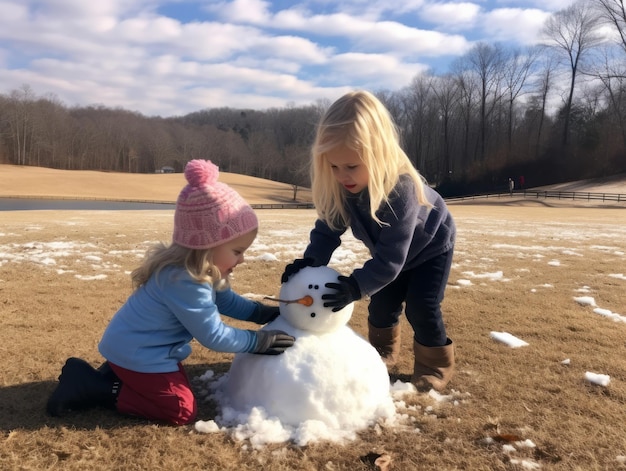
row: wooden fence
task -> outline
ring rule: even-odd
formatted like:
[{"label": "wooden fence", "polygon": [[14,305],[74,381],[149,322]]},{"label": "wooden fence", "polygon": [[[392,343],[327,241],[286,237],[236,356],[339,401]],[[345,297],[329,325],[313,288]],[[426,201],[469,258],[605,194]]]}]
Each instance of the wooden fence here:
[{"label": "wooden fence", "polygon": [[502,198],[521,197],[529,199],[544,199],[553,198],[561,200],[595,201],[609,202],[626,203],[626,194],[613,193],[578,192],[566,191],[544,190],[514,190],[513,192],[497,193],[489,193],[469,195],[458,197],[446,198],[446,201],[459,201],[481,199],[493,199]]},{"label": "wooden fence", "polygon": [[251,203],[250,206],[255,209],[313,209],[314,207],[312,203],[279,203],[265,204]]}]

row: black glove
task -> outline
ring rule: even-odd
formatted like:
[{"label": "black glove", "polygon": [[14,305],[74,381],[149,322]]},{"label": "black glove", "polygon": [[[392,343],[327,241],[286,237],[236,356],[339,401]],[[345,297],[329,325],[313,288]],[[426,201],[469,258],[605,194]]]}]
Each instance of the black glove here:
[{"label": "black glove", "polygon": [[256,348],[251,352],[256,354],[277,355],[283,353],[285,349],[291,347],[295,341],[294,337],[282,331],[276,330],[259,330],[255,332],[257,336],[257,343]]},{"label": "black glove", "polygon": [[285,283],[290,277],[298,272],[303,268],[310,266],[317,266],[314,259],[309,257],[301,259],[296,259],[290,264],[286,265],[284,272],[281,277],[281,283]]},{"label": "black glove", "polygon": [[280,314],[279,307],[269,306],[259,302],[256,302],[257,306],[251,316],[245,320],[252,322],[263,325],[268,323],[276,319]]},{"label": "black glove", "polygon": [[354,277],[338,276],[338,283],[329,282],[324,285],[328,288],[335,289],[335,293],[322,295],[322,300],[327,301],[322,305],[325,307],[332,307],[332,312],[337,312],[352,302],[361,299],[361,294],[360,289]]}]

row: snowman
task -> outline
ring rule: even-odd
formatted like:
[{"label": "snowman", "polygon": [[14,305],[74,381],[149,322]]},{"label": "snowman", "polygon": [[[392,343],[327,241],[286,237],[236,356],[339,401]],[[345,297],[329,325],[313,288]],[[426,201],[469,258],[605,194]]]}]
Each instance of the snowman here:
[{"label": "snowman", "polygon": [[279,303],[281,315],[262,329],[285,331],[296,338],[295,344],[279,356],[242,353],[236,355],[230,369],[219,386],[224,415],[244,417],[252,411],[261,411],[263,417],[273,418],[292,431],[291,438],[306,435],[315,429],[317,437],[334,436],[334,432],[341,431],[348,436],[381,420],[391,419],[395,413],[387,369],[376,350],[364,339],[347,326],[354,307],[352,303],[337,312],[323,306],[322,295],[333,291],[325,286],[327,282],[336,282],[339,274],[332,267],[304,267],[281,286]]}]

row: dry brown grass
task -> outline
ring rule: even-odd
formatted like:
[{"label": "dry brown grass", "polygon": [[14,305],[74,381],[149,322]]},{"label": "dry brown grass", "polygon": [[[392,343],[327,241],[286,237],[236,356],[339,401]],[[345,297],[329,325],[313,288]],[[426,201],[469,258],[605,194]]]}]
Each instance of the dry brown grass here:
[{"label": "dry brown grass", "polygon": [[[372,470],[368,454],[386,452],[393,458],[393,470],[524,470],[515,460],[527,459],[549,470],[625,470],[626,442],[626,323],[615,323],[572,300],[576,296],[593,296],[599,306],[626,316],[625,280],[609,274],[626,274],[626,211],[622,208],[527,207],[509,200],[510,206],[451,205],[459,227],[456,257],[444,305],[447,327],[458,348],[458,372],[451,385],[460,401],[436,403],[423,393],[409,399],[417,422],[412,430],[386,428],[363,431],[357,441],[344,444],[321,443],[301,448],[284,443],[253,451],[223,433],[206,435],[195,432],[192,426],[170,427],[124,417],[102,409],[58,419],[45,416],[45,403],[66,356],[80,356],[96,365],[101,361],[96,345],[109,319],[131,291],[128,274],[149,242],[170,239],[172,213],[168,211],[48,211],[0,212],[0,441],[0,468],[9,470],[84,469],[313,470]],[[304,242],[314,216],[313,210],[260,212],[261,235],[283,230],[299,241],[284,236],[289,248],[275,248],[279,262],[252,260],[236,269],[234,287],[240,293],[277,294],[279,277],[285,264]],[[185,367],[193,377],[210,369],[225,373],[233,357],[196,346]],[[411,334],[405,323],[403,356],[393,379],[407,380],[412,367]],[[530,440],[537,446],[507,453],[500,443],[485,443],[487,437],[506,438],[506,433]],[[489,338],[490,331],[507,331],[529,342],[529,346],[514,350]],[[71,242],[75,248],[64,256],[57,247],[56,266],[45,260],[43,243]],[[366,304],[360,301],[350,323],[357,332],[366,334]],[[583,379],[586,370],[611,375],[609,387],[592,386]],[[217,414],[212,403],[201,403],[199,419],[208,420]],[[503,272],[502,280],[472,277],[470,271],[476,274]],[[106,279],[79,279],[76,275],[107,275]],[[458,282],[464,278],[472,281],[470,287]],[[587,294],[576,291],[589,286]]]},{"label": "dry brown grass", "polygon": [[[48,197],[132,200],[163,202],[174,202],[186,182],[183,173],[165,174],[136,174],[89,171],[66,171],[37,167],[29,167],[0,164],[0,197]],[[293,189],[291,185],[258,178],[245,176],[220,171],[219,180],[233,187],[250,203],[268,204],[273,203],[288,203],[293,201]],[[297,194],[297,202],[310,202],[310,190],[299,187]]]}]

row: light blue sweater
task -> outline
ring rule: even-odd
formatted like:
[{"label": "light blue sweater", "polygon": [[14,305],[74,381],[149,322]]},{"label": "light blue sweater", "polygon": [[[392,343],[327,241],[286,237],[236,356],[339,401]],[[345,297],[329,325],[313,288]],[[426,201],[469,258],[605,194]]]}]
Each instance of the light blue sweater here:
[{"label": "light blue sweater", "polygon": [[147,283],[136,290],[112,318],[99,344],[99,351],[109,361],[124,368],[143,373],[161,373],[178,371],[177,363],[191,355],[190,341],[194,338],[205,347],[222,352],[250,352],[255,349],[257,341],[255,332],[229,326],[221,321],[220,314],[246,321],[255,311],[257,304],[237,294],[231,290],[217,291],[207,283],[199,283],[190,277],[183,267],[165,267],[157,276],[152,276]]}]

